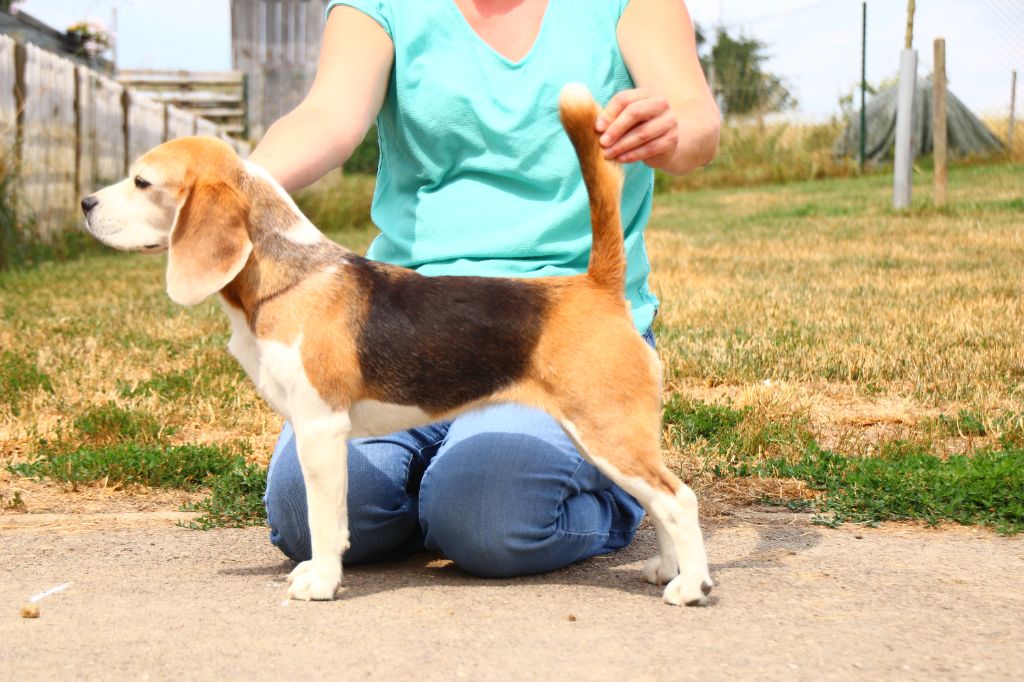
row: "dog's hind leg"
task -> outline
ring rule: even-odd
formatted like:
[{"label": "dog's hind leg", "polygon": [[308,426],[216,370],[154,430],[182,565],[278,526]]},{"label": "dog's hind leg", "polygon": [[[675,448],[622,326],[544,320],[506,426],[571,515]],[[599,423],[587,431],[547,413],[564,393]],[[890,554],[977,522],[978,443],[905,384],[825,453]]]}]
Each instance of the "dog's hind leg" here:
[{"label": "dog's hind leg", "polygon": [[293,421],[298,455],[306,487],[312,551],[312,558],[299,564],[289,575],[289,598],[300,600],[332,600],[342,580],[341,556],[348,546],[347,497],[347,439],[352,427],[347,414],[342,413],[305,422]]},{"label": "dog's hind leg", "polygon": [[671,604],[703,605],[713,585],[708,573],[707,559],[698,520],[697,503],[694,493],[665,467],[660,458],[658,424],[635,417],[644,411],[623,409],[616,415],[602,414],[603,420],[599,422],[589,417],[579,417],[574,421],[563,418],[562,426],[575,442],[581,454],[613,481],[637,499],[650,515],[655,526],[659,545],[659,555],[649,561],[643,572],[644,579],[657,584],[668,582],[663,594],[664,601]]}]

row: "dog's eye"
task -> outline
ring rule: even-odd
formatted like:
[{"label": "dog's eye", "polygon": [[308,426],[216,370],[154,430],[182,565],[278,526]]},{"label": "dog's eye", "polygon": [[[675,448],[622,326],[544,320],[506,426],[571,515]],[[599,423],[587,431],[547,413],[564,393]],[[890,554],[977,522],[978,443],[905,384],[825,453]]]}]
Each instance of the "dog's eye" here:
[{"label": "dog's eye", "polygon": [[143,190],[151,186],[151,182],[147,181],[140,176],[136,176],[134,179],[134,184],[138,189]]}]

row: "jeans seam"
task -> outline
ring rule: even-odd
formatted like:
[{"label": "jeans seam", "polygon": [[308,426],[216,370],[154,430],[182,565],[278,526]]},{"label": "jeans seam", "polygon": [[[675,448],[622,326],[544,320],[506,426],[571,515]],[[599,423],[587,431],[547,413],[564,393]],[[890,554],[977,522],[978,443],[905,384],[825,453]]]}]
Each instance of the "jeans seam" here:
[{"label": "jeans seam", "polygon": [[[563,485],[559,501],[556,506],[555,532],[565,536],[581,538],[588,538],[607,537],[609,533],[602,531],[593,531],[585,532],[573,531],[558,527],[557,520],[564,518],[564,508],[567,498],[566,492],[571,482],[575,481],[576,477],[580,470],[588,462],[580,456],[580,460],[573,472],[567,479]],[[587,494],[594,494],[591,490]],[[562,513],[557,513],[560,509]]]},{"label": "jeans seam", "polygon": [[447,433],[445,436],[434,442],[429,444],[422,447],[417,450],[417,454],[422,455],[424,451],[425,451],[444,443],[447,438]]}]

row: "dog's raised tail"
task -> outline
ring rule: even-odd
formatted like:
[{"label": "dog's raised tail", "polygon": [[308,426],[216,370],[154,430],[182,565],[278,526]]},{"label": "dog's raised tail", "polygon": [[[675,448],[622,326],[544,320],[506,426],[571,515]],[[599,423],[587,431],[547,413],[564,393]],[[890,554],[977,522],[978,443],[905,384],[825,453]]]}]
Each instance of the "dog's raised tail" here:
[{"label": "dog's raised tail", "polygon": [[561,121],[577,153],[589,199],[593,240],[588,270],[589,277],[600,285],[624,295],[626,262],[621,219],[620,204],[623,175],[618,165],[604,157],[595,124],[601,110],[586,86],[578,83],[565,85],[560,94],[559,103]]}]

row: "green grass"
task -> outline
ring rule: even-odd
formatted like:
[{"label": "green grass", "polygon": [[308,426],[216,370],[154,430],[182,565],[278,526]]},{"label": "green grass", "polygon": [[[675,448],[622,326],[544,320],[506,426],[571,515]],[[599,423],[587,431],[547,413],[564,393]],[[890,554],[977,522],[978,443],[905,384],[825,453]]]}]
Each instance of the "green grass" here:
[{"label": "green grass", "polygon": [[155,416],[147,412],[122,408],[112,401],[103,404],[87,408],[73,420],[73,425],[82,440],[94,443],[129,441],[139,443],[153,443],[158,441],[162,431],[167,435],[172,435],[174,428],[163,429]]},{"label": "green grass", "polygon": [[747,468],[740,467],[737,473],[803,480],[825,494],[818,507],[821,522],[833,525],[844,522],[875,523],[890,520],[922,520],[930,524],[949,521],[967,525],[976,524],[989,526],[1003,534],[1016,534],[1024,530],[1024,450],[996,450],[979,452],[969,456],[957,455],[944,459],[917,450],[913,445],[905,447],[890,443],[878,457],[850,457],[810,447],[799,461],[769,460]]},{"label": "green grass", "polygon": [[203,513],[185,525],[193,529],[204,530],[221,527],[239,527],[264,525],[266,521],[266,511],[262,501],[267,481],[267,472],[265,467],[237,458],[228,469],[209,479],[208,484],[211,491],[209,497],[198,502],[186,504],[183,510]]},{"label": "green grass", "polygon": [[130,398],[142,396],[154,396],[168,402],[180,401],[191,396],[200,395],[217,397],[223,405],[231,404],[236,398],[235,388],[246,380],[244,372],[232,356],[220,348],[211,353],[203,355],[203,361],[183,370],[156,373],[150,378],[132,385],[128,382],[122,381],[118,382],[119,395],[123,398]]},{"label": "green grass", "polygon": [[749,407],[738,409],[729,404],[711,404],[674,395],[670,397],[664,408],[663,421],[670,445],[678,449],[689,447],[698,454],[716,460],[728,461],[751,454],[761,457],[767,454],[785,455],[800,450],[813,440],[805,422],[799,417],[767,419]]},{"label": "green grass", "polygon": [[175,488],[195,491],[212,475],[216,476],[227,470],[239,457],[238,453],[223,447],[194,445],[141,444],[126,442],[102,447],[85,446],[66,452],[60,447],[44,446],[43,454],[32,461],[10,465],[8,470],[19,475],[40,479],[49,479],[76,485],[104,480],[108,485],[123,486],[139,485],[156,488]]},{"label": "green grass", "polygon": [[[264,467],[246,461],[247,447],[237,444],[230,446],[147,444],[122,442],[102,447],[80,447],[72,451],[65,451],[60,444],[43,444],[40,454],[32,461],[8,465],[8,470],[15,474],[40,480],[47,479],[70,484],[73,490],[80,484],[101,482],[110,487],[144,486],[151,488],[172,488],[192,491],[207,487],[211,493],[206,499],[184,505],[183,510],[203,513],[185,525],[197,529],[262,525],[266,518],[262,498],[266,485],[266,472]],[[24,503],[17,494],[10,502],[4,502],[4,509],[24,509]]]},{"label": "green grass", "polygon": [[[673,399],[666,405],[664,416],[666,431],[681,445],[695,446],[705,469],[717,479],[761,477],[806,481],[811,489],[822,493],[818,501],[771,499],[767,502],[814,508],[820,513],[816,520],[832,526],[842,522],[875,523],[890,520],[922,520],[934,525],[942,521],[991,526],[1001,533],[1012,534],[1024,531],[1024,450],[1010,440],[968,456],[938,457],[930,453],[931,443],[894,440],[881,443],[873,456],[849,456],[825,450],[798,421],[783,422],[767,420],[750,409],[739,410],[727,405]],[[940,425],[960,420],[973,425],[974,416],[962,413],[955,419],[939,419]]]},{"label": "green grass", "polygon": [[8,405],[14,415],[18,415],[20,411],[20,402],[25,395],[35,391],[53,392],[53,385],[50,377],[34,363],[23,356],[11,351],[3,351],[0,355],[0,402]]}]

